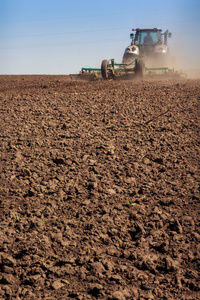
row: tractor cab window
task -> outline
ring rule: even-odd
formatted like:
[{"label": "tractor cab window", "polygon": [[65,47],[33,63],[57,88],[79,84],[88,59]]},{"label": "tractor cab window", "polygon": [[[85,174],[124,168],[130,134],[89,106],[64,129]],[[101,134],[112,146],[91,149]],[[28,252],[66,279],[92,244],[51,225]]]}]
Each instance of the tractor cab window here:
[{"label": "tractor cab window", "polygon": [[159,32],[155,31],[140,31],[136,33],[135,40],[135,44],[152,44],[156,43],[160,40],[160,36]]}]

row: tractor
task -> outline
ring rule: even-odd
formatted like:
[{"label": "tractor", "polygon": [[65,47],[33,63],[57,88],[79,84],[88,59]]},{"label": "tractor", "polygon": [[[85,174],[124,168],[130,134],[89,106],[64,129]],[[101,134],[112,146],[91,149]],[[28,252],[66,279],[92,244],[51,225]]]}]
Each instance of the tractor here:
[{"label": "tractor", "polygon": [[132,29],[135,33],[130,34],[131,41],[131,45],[126,48],[122,60],[122,64],[115,63],[115,59],[107,60],[103,60],[101,66],[101,74],[103,79],[107,79],[114,78],[119,75],[129,75],[133,74],[141,78],[146,74],[154,73],[158,71],[165,72],[172,71],[172,60],[169,54],[169,49],[167,43],[172,34],[167,30],[162,34],[162,29],[154,28],[143,29],[137,28],[136,30]]}]

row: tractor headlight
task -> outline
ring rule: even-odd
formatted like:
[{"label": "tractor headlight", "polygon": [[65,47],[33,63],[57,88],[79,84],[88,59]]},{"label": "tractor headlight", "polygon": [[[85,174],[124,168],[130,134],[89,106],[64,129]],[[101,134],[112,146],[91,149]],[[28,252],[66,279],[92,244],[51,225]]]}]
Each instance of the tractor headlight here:
[{"label": "tractor headlight", "polygon": [[164,53],[166,53],[166,49],[164,48],[159,48],[159,52]]},{"label": "tractor headlight", "polygon": [[133,47],[127,47],[125,51],[125,53],[128,53],[136,51],[135,50],[135,48]]},{"label": "tractor headlight", "polygon": [[154,53],[161,54],[167,53],[167,47],[158,46],[160,47],[155,47]]},{"label": "tractor headlight", "polygon": [[132,46],[128,46],[125,50],[125,53],[137,55],[139,55],[139,48],[136,46],[130,45]]}]

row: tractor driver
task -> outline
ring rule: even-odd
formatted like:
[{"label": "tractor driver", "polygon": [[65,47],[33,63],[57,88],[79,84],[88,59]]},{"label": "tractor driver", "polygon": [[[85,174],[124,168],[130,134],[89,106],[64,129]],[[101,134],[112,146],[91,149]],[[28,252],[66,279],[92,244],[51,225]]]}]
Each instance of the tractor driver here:
[{"label": "tractor driver", "polygon": [[149,31],[147,31],[147,34],[144,38],[144,44],[148,44],[153,43],[153,41]]}]

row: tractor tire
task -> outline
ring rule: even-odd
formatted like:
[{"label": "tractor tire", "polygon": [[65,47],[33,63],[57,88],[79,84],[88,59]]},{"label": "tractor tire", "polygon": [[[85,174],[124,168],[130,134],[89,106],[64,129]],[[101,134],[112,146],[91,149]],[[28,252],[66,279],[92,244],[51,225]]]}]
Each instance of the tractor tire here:
[{"label": "tractor tire", "polygon": [[101,66],[101,73],[104,80],[105,78],[105,80],[109,78],[109,74],[108,70],[109,62],[108,60],[103,60]]},{"label": "tractor tire", "polygon": [[139,78],[143,78],[145,73],[145,65],[143,61],[144,60],[140,60],[137,62],[136,69],[136,74]]}]

